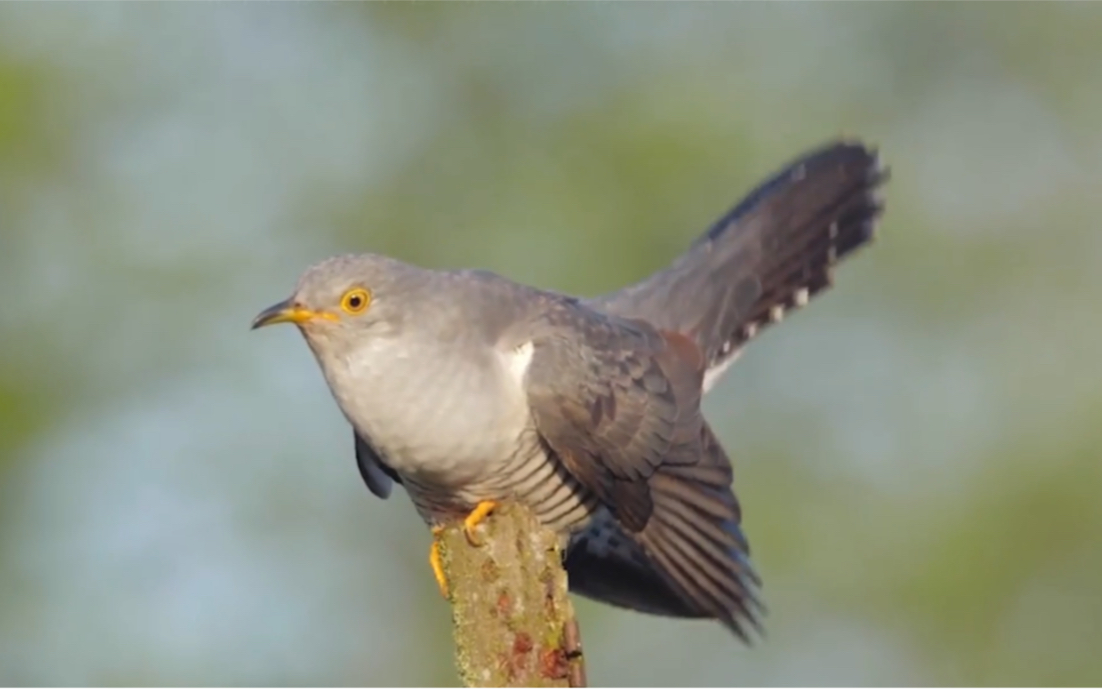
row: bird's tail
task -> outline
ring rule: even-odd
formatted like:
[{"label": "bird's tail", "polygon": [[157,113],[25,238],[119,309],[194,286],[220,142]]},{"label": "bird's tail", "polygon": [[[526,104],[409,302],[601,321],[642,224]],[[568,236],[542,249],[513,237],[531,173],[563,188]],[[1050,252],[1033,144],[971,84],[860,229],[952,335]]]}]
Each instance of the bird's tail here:
[{"label": "bird's tail", "polygon": [[620,291],[591,300],[590,304],[611,314],[645,320],[662,329],[690,334],[707,357],[706,390],[736,355],[743,345],[769,324],[780,321],[787,311],[801,306],[831,284],[833,265],[870,240],[883,205],[874,192],[888,177],[875,150],[855,142],[836,142],[798,158],[758,187],[693,243],[689,250],[666,269]]},{"label": "bird's tail", "polygon": [[601,519],[577,537],[568,552],[566,563],[571,591],[615,605],[659,615],[718,619],[743,639],[748,641],[747,624],[760,632],[759,616],[765,611],[756,594],[761,582],[748,560],[749,548],[740,528],[740,509],[731,487],[732,475],[730,462],[709,428],[704,426],[701,461],[691,465],[663,465],[649,480],[654,508],[647,524],[639,533],[630,534],[619,528],[612,519]]}]

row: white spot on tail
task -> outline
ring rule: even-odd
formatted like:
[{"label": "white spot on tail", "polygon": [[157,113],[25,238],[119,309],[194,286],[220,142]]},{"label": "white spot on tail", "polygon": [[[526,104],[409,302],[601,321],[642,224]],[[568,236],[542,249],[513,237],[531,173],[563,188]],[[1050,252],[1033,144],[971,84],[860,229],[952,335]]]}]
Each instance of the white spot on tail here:
[{"label": "white spot on tail", "polygon": [[733,350],[728,356],[721,358],[708,368],[705,372],[703,380],[703,392],[708,392],[722,376],[725,372],[738,357],[742,350]]},{"label": "white spot on tail", "polygon": [[809,290],[806,288],[801,288],[794,293],[793,302],[796,307],[803,307],[809,302]]},{"label": "white spot on tail", "polygon": [[744,326],[744,336],[746,340],[749,340],[756,336],[758,328],[757,323],[749,323]]},{"label": "white spot on tail", "polygon": [[784,315],[784,306],[779,304],[770,307],[769,318],[774,323],[779,323],[783,319]]}]

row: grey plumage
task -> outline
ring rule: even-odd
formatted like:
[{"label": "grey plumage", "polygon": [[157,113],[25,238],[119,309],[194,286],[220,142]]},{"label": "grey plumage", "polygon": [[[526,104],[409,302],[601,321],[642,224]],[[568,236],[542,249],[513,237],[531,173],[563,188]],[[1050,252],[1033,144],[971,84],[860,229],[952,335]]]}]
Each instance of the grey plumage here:
[{"label": "grey plumage", "polygon": [[[655,614],[715,618],[746,639],[746,624],[757,627],[762,609],[732,483],[731,463],[700,412],[701,398],[749,339],[827,287],[836,262],[870,239],[882,206],[873,191],[887,178],[874,152],[844,141],[802,157],[759,187],[700,238],[667,269],[616,293],[585,301],[528,287],[482,271],[435,272],[374,255],[337,257],[306,271],[292,298],[261,314],[256,324],[293,320],[300,326],[343,413],[355,429],[355,460],[371,493],[387,498],[395,481],[404,485],[425,521],[435,523],[462,516],[483,500],[518,499],[569,540],[566,563],[572,590],[617,605]],[[352,293],[364,295],[365,307],[347,301]]]},{"label": "grey plumage", "polygon": [[830,285],[834,265],[871,239],[883,205],[875,192],[887,180],[888,172],[881,165],[875,151],[853,141],[829,145],[796,159],[756,188],[693,243],[689,250],[667,268],[634,285],[587,302],[595,308],[608,313],[646,320],[660,328],[692,334],[705,354],[711,371],[737,356],[743,344]]}]

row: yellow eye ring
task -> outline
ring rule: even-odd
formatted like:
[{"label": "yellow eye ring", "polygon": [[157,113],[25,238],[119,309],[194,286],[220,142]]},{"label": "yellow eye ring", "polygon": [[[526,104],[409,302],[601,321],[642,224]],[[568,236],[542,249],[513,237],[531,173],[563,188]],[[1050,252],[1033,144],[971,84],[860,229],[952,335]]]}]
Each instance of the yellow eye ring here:
[{"label": "yellow eye ring", "polygon": [[354,288],[345,293],[341,300],[341,308],[346,312],[353,315],[361,313],[366,310],[370,303],[371,299],[371,295],[366,289],[360,288]]}]

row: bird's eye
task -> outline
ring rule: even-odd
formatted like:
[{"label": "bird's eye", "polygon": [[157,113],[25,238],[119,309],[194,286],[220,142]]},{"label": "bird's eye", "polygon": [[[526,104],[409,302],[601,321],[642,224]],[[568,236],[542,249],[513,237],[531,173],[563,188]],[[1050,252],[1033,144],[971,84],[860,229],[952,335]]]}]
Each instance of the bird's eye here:
[{"label": "bird's eye", "polygon": [[370,294],[367,290],[360,288],[354,288],[345,293],[341,301],[341,306],[343,310],[350,314],[358,314],[364,311],[370,303]]}]

